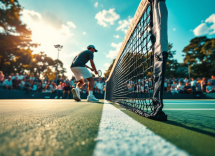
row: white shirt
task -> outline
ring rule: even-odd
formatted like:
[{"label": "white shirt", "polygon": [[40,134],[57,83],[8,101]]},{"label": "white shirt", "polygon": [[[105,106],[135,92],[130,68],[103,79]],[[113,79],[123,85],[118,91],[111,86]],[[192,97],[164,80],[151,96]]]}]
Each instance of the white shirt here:
[{"label": "white shirt", "polygon": [[174,90],[171,86],[171,91],[177,91],[177,88],[174,88]]},{"label": "white shirt", "polygon": [[63,86],[59,85],[58,85],[57,89],[59,90],[63,90]]},{"label": "white shirt", "polygon": [[186,79],[186,81],[184,78],[184,83],[186,83],[190,80]]},{"label": "white shirt", "polygon": [[185,86],[181,85],[177,85],[177,89],[178,88],[181,90],[183,90],[183,87]]},{"label": "white shirt", "polygon": [[7,78],[3,83],[4,87],[5,85],[9,86],[12,86],[12,79],[9,81]]},{"label": "white shirt", "polygon": [[197,81],[195,80],[193,81],[191,81],[191,86],[196,86]]},{"label": "white shirt", "polygon": [[96,84],[97,88],[102,89],[103,88],[103,84],[102,83],[98,83]]}]

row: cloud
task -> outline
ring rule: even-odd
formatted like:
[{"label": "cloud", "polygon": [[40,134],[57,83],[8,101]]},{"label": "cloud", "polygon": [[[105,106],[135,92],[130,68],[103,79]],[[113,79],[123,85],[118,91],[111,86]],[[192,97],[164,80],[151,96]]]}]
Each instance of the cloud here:
[{"label": "cloud", "polygon": [[108,54],[105,56],[108,58],[112,58],[116,57],[119,52],[120,48],[122,44],[122,42],[121,42],[117,44],[116,43],[112,43],[111,46],[117,49],[113,50],[110,50]]},{"label": "cloud", "polygon": [[76,26],[73,22],[69,21],[68,23],[67,21],[68,26],[74,28],[76,28]]},{"label": "cloud", "polygon": [[107,69],[108,69],[110,65],[109,63],[105,63],[103,64],[106,68]]},{"label": "cloud", "polygon": [[176,31],[176,28],[173,28],[173,31]]},{"label": "cloud", "polygon": [[54,27],[59,30],[60,28],[61,30],[61,26],[64,24],[62,20],[56,16],[51,13],[46,11],[46,12],[41,15],[43,19],[43,20],[46,24],[50,24]]},{"label": "cloud", "polygon": [[121,16],[116,13],[114,8],[112,9],[107,10],[109,11],[105,10],[104,10],[96,14],[95,19],[99,20],[97,22],[97,23],[105,27],[109,26],[108,25],[108,24],[112,25],[115,23],[113,22],[120,18],[120,17]]},{"label": "cloud", "polygon": [[133,18],[132,19],[129,15],[128,20],[121,20],[117,23],[120,24],[119,28],[118,26],[116,30],[119,31],[120,30],[126,33],[127,33],[129,27],[131,23]]},{"label": "cloud", "polygon": [[96,8],[98,6],[98,2],[97,1],[94,5]]},{"label": "cloud", "polygon": [[87,32],[83,32],[83,35],[87,34],[85,33]]},{"label": "cloud", "polygon": [[33,48],[34,52],[35,53],[39,53],[40,51],[44,51],[47,55],[54,58],[56,57],[56,53],[53,53],[55,44],[62,44],[66,43],[67,39],[69,39],[73,36],[72,29],[73,27],[74,29],[75,25],[73,25],[71,21],[65,22],[67,23],[62,23],[60,27],[56,27],[56,24],[54,27],[53,23],[48,23],[48,22],[44,20],[43,16],[39,13],[32,10],[28,10],[24,9],[22,12],[22,16],[21,18],[22,22],[26,24],[27,26],[27,28],[31,29],[32,33],[32,36],[31,36],[33,43],[39,43],[42,45],[36,48]]},{"label": "cloud", "polygon": [[115,38],[120,38],[120,36],[118,35],[114,35]]},{"label": "cloud", "polygon": [[210,35],[215,34],[215,14],[212,14],[212,15],[208,17],[205,21],[205,23],[202,23],[193,30],[193,32],[195,36],[199,36],[208,34]]}]

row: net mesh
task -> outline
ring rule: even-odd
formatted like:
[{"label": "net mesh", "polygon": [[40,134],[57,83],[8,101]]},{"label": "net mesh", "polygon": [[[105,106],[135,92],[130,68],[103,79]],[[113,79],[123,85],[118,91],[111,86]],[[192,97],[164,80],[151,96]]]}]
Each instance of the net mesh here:
[{"label": "net mesh", "polygon": [[134,111],[142,113],[142,115],[146,116],[154,111],[155,107],[155,102],[153,101],[154,79],[153,74],[154,68],[153,64],[154,58],[154,44],[152,30],[153,21],[152,11],[152,7],[151,3],[148,3],[145,10],[136,26],[127,43],[116,64],[111,76],[107,82],[106,95],[106,99],[119,104]]}]

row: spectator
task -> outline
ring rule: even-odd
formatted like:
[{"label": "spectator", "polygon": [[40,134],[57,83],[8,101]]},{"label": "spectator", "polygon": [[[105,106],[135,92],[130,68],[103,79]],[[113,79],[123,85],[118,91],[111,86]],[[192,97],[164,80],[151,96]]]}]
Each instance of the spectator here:
[{"label": "spectator", "polygon": [[70,86],[73,88],[75,87],[73,86],[75,81],[75,77],[73,75],[72,78],[70,82]]},{"label": "spectator", "polygon": [[17,88],[17,84],[18,78],[16,76],[15,79],[12,80],[13,88]]},{"label": "spectator", "polygon": [[183,90],[184,87],[180,81],[178,86],[177,84],[177,88],[178,92],[183,94],[184,92],[184,88]]},{"label": "spectator", "polygon": [[211,77],[211,82],[214,87],[215,85],[215,76],[213,74]]},{"label": "spectator", "polygon": [[215,92],[215,86],[212,86],[210,81],[209,83],[208,81],[208,86],[206,88],[206,92],[208,93]]},{"label": "spectator", "polygon": [[168,85],[167,80],[165,80],[164,85],[164,92],[167,92],[167,83]]},{"label": "spectator", "polygon": [[11,80],[15,79],[14,73],[11,73]]},{"label": "spectator", "polygon": [[96,86],[95,89],[97,92],[103,94],[103,85],[100,80],[97,80]]},{"label": "spectator", "polygon": [[18,77],[18,80],[23,80],[24,76],[20,73]]},{"label": "spectator", "polygon": [[4,80],[4,75],[2,71],[0,71],[0,84],[2,84]]},{"label": "spectator", "polygon": [[191,78],[192,82],[191,80],[191,85],[192,91],[195,95],[196,92],[197,82],[194,78]]},{"label": "spectator", "polygon": [[173,84],[171,88],[171,92],[174,96],[175,93],[178,94],[177,87],[176,89],[174,85]]},{"label": "spectator", "polygon": [[3,84],[6,89],[11,89],[12,90],[13,89],[13,85],[12,80],[10,75],[7,80],[6,78]]},{"label": "spectator", "polygon": [[19,83],[19,87],[22,91],[24,89],[25,85],[25,79],[21,80],[21,82]]},{"label": "spectator", "polygon": [[171,87],[174,86],[174,88],[177,88],[177,84],[178,85],[174,80],[173,83],[171,86]]},{"label": "spectator", "polygon": [[197,93],[201,93],[202,92],[201,87],[201,81],[202,81],[199,77],[196,85],[196,91]]},{"label": "spectator", "polygon": [[188,82],[184,84],[186,85],[183,87],[185,93],[188,94],[192,94],[192,89]]},{"label": "spectator", "polygon": [[71,91],[71,86],[70,88],[69,83],[66,83],[66,86],[64,86],[63,91],[63,97],[65,97],[65,93],[69,94],[68,95],[67,97],[68,99]]},{"label": "spectator", "polygon": [[53,86],[52,89],[52,93],[55,93],[57,89],[57,87],[55,83],[53,81],[52,86]]},{"label": "spectator", "polygon": [[81,90],[81,93],[85,94],[88,93],[88,85],[86,83],[82,86]]},{"label": "spectator", "polygon": [[42,92],[43,89],[42,84],[43,83],[39,83],[37,89],[38,92]]},{"label": "spectator", "polygon": [[167,85],[167,89],[166,93],[171,93],[171,85],[169,84]]},{"label": "spectator", "polygon": [[186,78],[188,77],[185,77],[184,82],[185,84],[189,82],[190,81]]},{"label": "spectator", "polygon": [[205,77],[203,77],[201,83],[201,88],[202,92],[206,92],[206,88],[207,84]]},{"label": "spectator", "polygon": [[36,82],[33,82],[32,89],[31,90],[36,92],[37,90],[37,86]]},{"label": "spectator", "polygon": [[62,98],[63,92],[63,88],[62,83],[61,81],[60,83],[57,87],[57,96],[54,98],[56,99],[60,97],[61,100]]},{"label": "spectator", "polygon": [[36,84],[42,83],[42,81],[38,78],[40,77],[36,77],[35,80]]}]

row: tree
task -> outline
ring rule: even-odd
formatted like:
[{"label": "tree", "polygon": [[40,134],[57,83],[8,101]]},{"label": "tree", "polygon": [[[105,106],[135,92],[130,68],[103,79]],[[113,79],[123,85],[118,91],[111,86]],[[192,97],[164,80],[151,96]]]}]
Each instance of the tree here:
[{"label": "tree", "polygon": [[39,44],[31,43],[31,31],[27,29],[25,24],[22,24],[21,20],[20,19],[22,9],[23,8],[19,5],[18,0],[0,0],[0,28],[3,28],[4,31],[0,32],[0,70],[2,70],[5,72],[10,72],[17,71],[16,67],[19,66],[21,61],[22,65],[26,65],[30,63],[32,59],[32,51],[29,49],[32,47],[37,47],[38,45]]},{"label": "tree", "polygon": [[111,64],[108,68],[104,74],[106,78],[107,77],[108,77],[110,73],[112,68],[115,61],[115,60],[114,58]]},{"label": "tree", "polygon": [[177,51],[173,50],[172,51],[173,45],[174,44],[170,43],[168,45],[168,57],[166,67],[166,77],[170,78],[173,77],[179,76],[181,74],[177,74],[177,68],[179,68],[179,65],[176,59],[174,59],[174,54],[175,56],[176,52]]},{"label": "tree", "polygon": [[56,78],[56,72],[53,72],[49,66],[43,73],[43,75],[42,73],[43,77],[47,77],[49,81],[55,80]]},{"label": "tree", "polygon": [[183,51],[185,54],[184,63],[190,65],[190,70],[191,76],[196,78],[199,77],[209,77],[215,73],[215,38],[209,39],[205,36],[201,36],[203,37],[196,37],[191,40],[189,45],[186,46],[183,50]]}]

